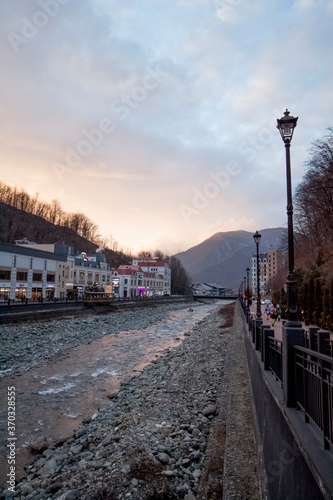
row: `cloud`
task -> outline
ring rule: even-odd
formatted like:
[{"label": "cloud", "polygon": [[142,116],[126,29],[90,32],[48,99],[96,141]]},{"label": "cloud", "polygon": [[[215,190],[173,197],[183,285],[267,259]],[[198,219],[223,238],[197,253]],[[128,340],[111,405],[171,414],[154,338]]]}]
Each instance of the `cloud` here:
[{"label": "cloud", "polygon": [[[275,123],[287,106],[299,119],[292,146],[292,173],[294,187],[301,180],[308,149],[312,140],[322,136],[331,122],[333,104],[331,85],[333,68],[329,65],[333,11],[329,2],[322,0],[317,7],[310,0],[286,1],[203,0],[131,1],[81,0],[79,9],[77,2],[60,0],[13,0],[0,3],[0,54],[4,69],[0,78],[1,105],[0,142],[1,177],[6,182],[23,186],[32,194],[38,190],[41,198],[59,200],[65,210],[82,211],[98,224],[103,234],[113,234],[121,245],[134,248],[157,245],[171,248],[195,244],[211,231],[283,225],[285,218],[285,151]],[[220,174],[231,161],[242,170],[226,186],[208,199],[209,203],[186,221],[179,210],[182,205],[194,208],[193,197],[209,186],[213,192],[211,173]],[[47,3],[55,9],[44,24],[40,14]],[[26,40],[16,46],[9,33],[17,34]],[[31,36],[27,37],[27,23],[32,23]]]}]

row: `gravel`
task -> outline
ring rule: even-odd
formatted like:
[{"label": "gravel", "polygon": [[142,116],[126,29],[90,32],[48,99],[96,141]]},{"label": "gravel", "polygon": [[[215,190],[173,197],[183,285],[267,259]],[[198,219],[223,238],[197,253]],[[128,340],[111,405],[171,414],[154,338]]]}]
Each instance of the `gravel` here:
[{"label": "gravel", "polygon": [[[259,499],[258,462],[246,369],[241,324],[237,305],[234,323],[233,304],[222,306],[222,314],[214,311],[188,332],[183,342],[147,366],[140,375],[123,380],[120,391],[110,396],[110,403],[93,416],[91,420],[75,431],[72,438],[50,449],[42,448],[34,463],[28,467],[27,476],[16,485],[15,498],[30,500],[45,499],[116,500],[165,500],[182,499],[186,500],[243,499]],[[146,310],[142,315],[136,311],[127,314],[135,323],[149,321]]]}]

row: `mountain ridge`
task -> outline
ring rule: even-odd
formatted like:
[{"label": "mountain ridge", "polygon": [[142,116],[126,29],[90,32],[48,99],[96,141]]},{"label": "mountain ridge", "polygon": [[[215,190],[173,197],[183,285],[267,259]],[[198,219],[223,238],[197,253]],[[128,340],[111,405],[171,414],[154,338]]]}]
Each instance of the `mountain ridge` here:
[{"label": "mountain ridge", "polygon": [[[237,230],[239,231],[219,232],[214,234],[202,242],[192,247],[185,251],[177,253],[176,256],[181,262],[191,277],[194,283],[213,283],[217,281],[223,286],[237,290],[244,277],[246,268],[251,266],[251,258],[256,252],[256,246],[253,239],[253,233],[245,230]],[[281,247],[281,240],[285,229],[281,227],[279,228],[267,228],[259,231],[262,236],[259,248],[259,253],[265,253],[270,249],[276,249]]]}]

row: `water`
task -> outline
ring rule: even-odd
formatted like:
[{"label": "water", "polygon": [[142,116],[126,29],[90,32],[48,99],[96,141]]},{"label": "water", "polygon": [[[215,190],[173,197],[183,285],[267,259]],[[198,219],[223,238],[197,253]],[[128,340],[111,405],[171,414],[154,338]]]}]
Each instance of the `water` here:
[{"label": "water", "polygon": [[[221,304],[210,304],[177,311],[169,311],[164,319],[143,330],[137,330],[108,334],[88,344],[68,349],[57,354],[47,363],[15,377],[10,375],[0,380],[0,393],[1,401],[7,401],[7,388],[14,386],[16,390],[16,435],[17,439],[16,472],[17,479],[23,475],[23,467],[31,462],[33,458],[26,445],[45,435],[50,443],[55,442],[62,438],[71,436],[74,429],[79,427],[84,419],[90,418],[99,408],[109,402],[108,395],[118,391],[122,380],[126,377],[137,374],[153,360],[181,342],[185,333],[212,311],[221,308]],[[0,485],[4,485],[6,478],[7,460],[2,452]],[[0,414],[1,431],[7,431],[7,407]]]}]

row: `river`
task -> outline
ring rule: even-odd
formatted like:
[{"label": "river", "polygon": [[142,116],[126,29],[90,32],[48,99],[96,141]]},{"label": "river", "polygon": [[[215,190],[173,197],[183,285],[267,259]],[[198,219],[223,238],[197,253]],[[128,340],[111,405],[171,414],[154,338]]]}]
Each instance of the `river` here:
[{"label": "river", "polygon": [[[7,387],[15,387],[16,399],[16,479],[24,475],[24,469],[34,458],[29,451],[28,445],[44,435],[51,444],[72,435],[74,429],[80,427],[82,420],[91,418],[98,408],[110,403],[108,396],[119,390],[121,381],[125,378],[139,373],[148,364],[182,341],[185,333],[189,331],[210,312],[222,306],[214,303],[167,312],[163,320],[157,322],[145,329],[106,334],[101,338],[87,344],[67,349],[55,355],[46,363],[16,376],[3,377],[0,381],[0,393],[1,401],[7,401]],[[0,413],[0,429],[5,435],[1,442],[1,468],[0,485],[4,485],[8,468],[6,454],[7,408],[4,404],[5,408]]]}]

